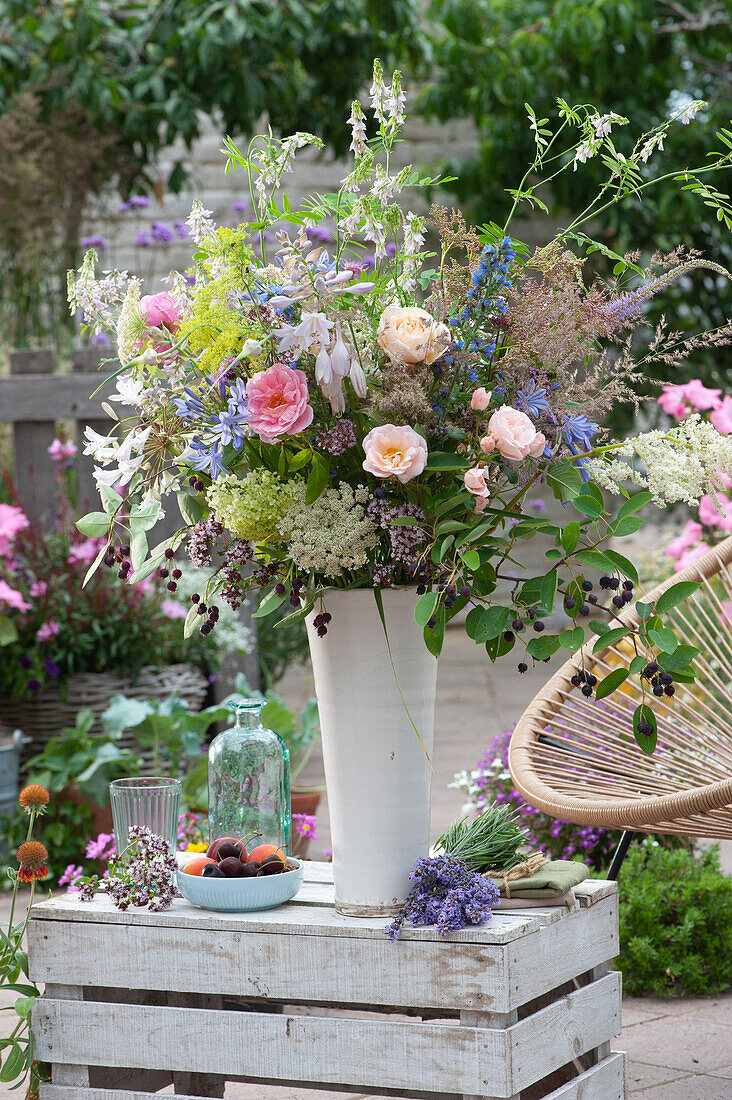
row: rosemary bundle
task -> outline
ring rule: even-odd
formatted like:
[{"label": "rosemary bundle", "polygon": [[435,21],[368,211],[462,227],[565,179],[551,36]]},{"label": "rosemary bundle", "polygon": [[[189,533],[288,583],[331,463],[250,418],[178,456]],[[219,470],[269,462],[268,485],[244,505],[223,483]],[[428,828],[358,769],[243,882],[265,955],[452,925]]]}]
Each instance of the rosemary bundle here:
[{"label": "rosemary bundle", "polygon": [[526,841],[527,832],[516,823],[516,812],[507,807],[493,804],[470,823],[466,817],[453,825],[436,841],[435,848],[455,856],[465,861],[473,871],[481,873],[490,870],[506,870],[521,862],[524,857],[517,852]]}]

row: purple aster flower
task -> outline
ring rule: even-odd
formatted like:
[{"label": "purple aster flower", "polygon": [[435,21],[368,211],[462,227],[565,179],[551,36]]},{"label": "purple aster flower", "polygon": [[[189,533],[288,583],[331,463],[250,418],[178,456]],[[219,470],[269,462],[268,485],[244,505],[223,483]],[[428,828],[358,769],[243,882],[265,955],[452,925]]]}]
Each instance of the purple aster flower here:
[{"label": "purple aster flower", "polygon": [[318,226],[314,226],[306,229],[306,235],[311,242],[332,243],[335,239],[331,231],[325,227]]},{"label": "purple aster flower", "polygon": [[82,238],[79,245],[84,249],[95,248],[102,252],[106,250],[108,246],[108,240],[102,235],[95,235]]},{"label": "purple aster flower", "polygon": [[91,346],[98,347],[106,347],[109,343],[109,338],[106,332],[100,332],[94,334],[91,338],[90,342]]},{"label": "purple aster flower", "polygon": [[56,677],[60,675],[60,670],[59,666],[54,663],[51,659],[46,659],[44,662],[44,668],[47,674],[52,677]]},{"label": "purple aster flower", "polygon": [[127,212],[131,207],[129,202],[125,201],[120,204],[118,208],[118,212],[121,213]]},{"label": "purple aster flower", "polygon": [[231,205],[231,210],[236,213],[240,213],[246,211],[248,207],[248,202],[245,200],[238,200]]},{"label": "purple aster flower", "polygon": [[35,678],[31,678],[28,682],[27,686],[30,692],[35,694],[39,692],[41,686],[39,681]]},{"label": "purple aster flower", "polygon": [[152,222],[151,233],[153,240],[162,243],[168,243],[173,239],[174,235],[173,229],[165,222],[160,220],[156,220]]},{"label": "purple aster flower", "polygon": [[184,221],[178,219],[173,223],[176,234],[179,238],[184,238],[189,236],[189,231],[188,227]]},{"label": "purple aster flower", "polygon": [[147,232],[143,231],[139,231],[136,236],[135,241],[136,245],[143,248],[151,246],[152,242],[151,238]]},{"label": "purple aster flower", "polygon": [[129,207],[132,208],[148,208],[151,204],[150,198],[144,195],[132,195],[128,201]]},{"label": "purple aster flower", "polygon": [[540,514],[546,513],[547,509],[546,502],[539,497],[527,502],[528,507]]}]

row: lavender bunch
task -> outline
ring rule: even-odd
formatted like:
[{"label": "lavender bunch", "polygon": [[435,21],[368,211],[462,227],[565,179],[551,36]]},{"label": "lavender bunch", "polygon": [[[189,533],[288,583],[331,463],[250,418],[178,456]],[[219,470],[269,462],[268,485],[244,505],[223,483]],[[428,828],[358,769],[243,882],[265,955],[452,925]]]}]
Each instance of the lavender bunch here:
[{"label": "lavender bunch", "polygon": [[499,891],[493,882],[472,871],[465,861],[446,854],[434,857],[425,857],[417,860],[409,878],[414,884],[399,913],[385,931],[392,941],[398,940],[403,925],[407,920],[413,925],[436,925],[441,935],[446,936],[452,931],[459,931],[470,924],[479,925],[491,919],[492,910],[499,902]]},{"label": "lavender bunch", "polygon": [[172,849],[167,841],[144,826],[134,826],[129,829],[127,847],[118,855],[110,859],[108,870],[102,883],[97,875],[81,880],[78,885],[81,901],[91,901],[97,892],[103,888],[117,908],[124,911],[130,906],[145,907],[156,913],[169,907],[178,890],[173,883],[177,865]]}]

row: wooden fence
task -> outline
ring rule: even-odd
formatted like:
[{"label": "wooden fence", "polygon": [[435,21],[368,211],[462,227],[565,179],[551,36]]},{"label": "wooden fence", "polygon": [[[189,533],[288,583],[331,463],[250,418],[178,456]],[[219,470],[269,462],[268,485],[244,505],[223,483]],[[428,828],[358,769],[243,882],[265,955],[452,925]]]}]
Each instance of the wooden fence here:
[{"label": "wooden fence", "polygon": [[[106,375],[98,370],[103,354],[101,349],[83,349],[73,351],[71,373],[63,374],[54,371],[54,354],[48,350],[12,352],[10,356],[10,375],[0,377],[0,420],[11,423],[15,482],[24,510],[34,524],[45,527],[52,519],[56,509],[56,482],[54,466],[47,449],[57,436],[57,421],[73,421],[77,455],[80,514],[101,507],[93,476],[93,459],[82,454],[84,429],[87,425],[104,435],[108,433],[111,422],[100,406],[106,395],[104,391],[89,399]],[[176,508],[168,508],[168,514],[155,527],[150,539],[151,544],[160,541],[179,528]],[[252,685],[258,681],[255,651],[239,664]],[[255,634],[248,611],[242,609],[242,620]],[[105,373],[112,373],[109,364]]]}]

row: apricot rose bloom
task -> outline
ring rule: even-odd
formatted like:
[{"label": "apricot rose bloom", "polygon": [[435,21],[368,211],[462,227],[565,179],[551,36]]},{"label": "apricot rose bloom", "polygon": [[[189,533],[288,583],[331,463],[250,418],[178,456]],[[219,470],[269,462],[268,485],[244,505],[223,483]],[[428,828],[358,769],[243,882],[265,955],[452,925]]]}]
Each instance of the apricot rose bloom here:
[{"label": "apricot rose bloom", "polygon": [[446,325],[435,320],[428,312],[417,307],[388,306],[383,312],[378,325],[377,338],[379,346],[393,362],[412,365],[422,363],[431,364],[445,352],[451,340],[451,334]]},{"label": "apricot rose bloom", "polygon": [[362,468],[380,478],[396,477],[403,484],[422,474],[426,464],[428,453],[426,441],[422,436],[410,427],[387,424],[373,428],[363,440],[363,446],[366,456]]},{"label": "apricot rose bloom", "polygon": [[491,391],[487,391],[484,387],[478,387],[473,393],[471,397],[471,408],[476,411],[484,411],[489,407],[491,399]]},{"label": "apricot rose bloom", "polygon": [[263,442],[272,443],[283,435],[294,435],[308,427],[313,421],[313,410],[309,403],[309,397],[306,374],[298,369],[293,369],[281,363],[276,363],[265,370],[255,374],[245,387],[249,413],[249,426]]},{"label": "apricot rose bloom", "polygon": [[495,447],[503,457],[511,461],[521,461],[528,456],[537,457],[543,451],[545,444],[545,437],[537,431],[527,414],[510,406],[503,406],[490,417],[488,424],[488,430],[494,441]]}]

